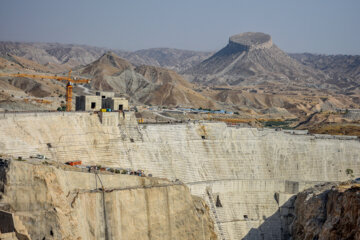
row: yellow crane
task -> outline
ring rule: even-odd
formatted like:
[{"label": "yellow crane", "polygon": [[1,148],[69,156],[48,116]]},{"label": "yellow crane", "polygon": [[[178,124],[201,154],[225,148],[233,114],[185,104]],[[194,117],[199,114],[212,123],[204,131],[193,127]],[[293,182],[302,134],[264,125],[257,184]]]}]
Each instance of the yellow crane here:
[{"label": "yellow crane", "polygon": [[72,70],[70,70],[68,74],[68,76],[60,76],[54,75],[56,76],[46,75],[42,75],[23,73],[12,74],[8,73],[0,73],[0,77],[23,77],[27,78],[44,79],[53,79],[59,81],[67,81],[66,90],[66,111],[71,111],[72,105],[72,88],[73,88],[72,84],[74,83],[78,84],[81,83],[89,83],[91,79],[75,79],[71,77],[71,74]]}]

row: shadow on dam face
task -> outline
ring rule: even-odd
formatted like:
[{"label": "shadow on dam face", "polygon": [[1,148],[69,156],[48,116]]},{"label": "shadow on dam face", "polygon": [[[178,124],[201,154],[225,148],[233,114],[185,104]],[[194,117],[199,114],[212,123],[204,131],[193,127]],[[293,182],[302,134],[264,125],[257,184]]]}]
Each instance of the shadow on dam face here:
[{"label": "shadow on dam face", "polygon": [[[295,218],[294,210],[294,206],[296,198],[296,196],[294,196],[289,199],[282,205],[278,209],[274,214],[266,218],[266,220],[264,216],[264,221],[259,227],[255,228],[251,228],[249,232],[241,239],[246,240],[284,240],[291,239],[291,225]],[[248,225],[250,225],[251,219],[246,219],[244,220],[249,222]]]}]

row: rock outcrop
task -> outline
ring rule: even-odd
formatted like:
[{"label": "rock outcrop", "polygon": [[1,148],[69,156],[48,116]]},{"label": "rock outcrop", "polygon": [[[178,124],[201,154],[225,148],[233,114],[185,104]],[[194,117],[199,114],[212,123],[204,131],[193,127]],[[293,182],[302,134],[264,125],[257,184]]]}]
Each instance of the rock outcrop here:
[{"label": "rock outcrop", "polygon": [[248,32],[236,35],[230,37],[229,42],[229,47],[235,50],[239,51],[243,50],[247,51],[257,49],[267,49],[271,47],[273,45],[272,40],[270,35],[263,33],[257,32],[255,33]]},{"label": "rock outcrop", "polygon": [[295,219],[292,225],[292,236],[294,240],[308,240],[317,239],[321,240],[344,239],[360,239],[360,184],[351,183],[337,185],[333,184],[328,184],[309,189],[303,192],[299,193],[295,202]]}]

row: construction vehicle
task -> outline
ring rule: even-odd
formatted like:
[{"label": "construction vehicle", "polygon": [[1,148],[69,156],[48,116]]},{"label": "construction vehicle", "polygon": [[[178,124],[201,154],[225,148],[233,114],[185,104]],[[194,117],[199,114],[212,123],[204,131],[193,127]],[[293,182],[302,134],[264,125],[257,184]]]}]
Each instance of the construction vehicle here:
[{"label": "construction vehicle", "polygon": [[0,77],[20,77],[40,79],[53,79],[59,81],[67,81],[66,90],[66,111],[71,111],[72,107],[72,88],[73,88],[72,84],[76,84],[89,83],[91,79],[75,79],[71,77],[71,74],[72,70],[70,70],[68,74],[68,76],[60,76],[54,75],[56,76],[46,75],[39,75],[35,74],[19,73],[15,74],[5,73],[0,73]]},{"label": "construction vehicle", "polygon": [[82,163],[82,161],[70,161],[65,163],[66,165],[75,166],[83,164]]}]

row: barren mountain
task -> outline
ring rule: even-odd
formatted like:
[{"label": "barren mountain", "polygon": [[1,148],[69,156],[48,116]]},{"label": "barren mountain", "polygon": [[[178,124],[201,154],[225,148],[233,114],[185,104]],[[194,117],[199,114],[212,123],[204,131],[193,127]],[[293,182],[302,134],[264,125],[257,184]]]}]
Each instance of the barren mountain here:
[{"label": "barren mountain", "polygon": [[128,62],[124,59],[120,58],[111,52],[108,52],[102,56],[97,60],[81,69],[79,73],[84,74],[94,77],[91,83],[91,85],[93,88],[101,90],[112,90],[117,88],[110,85],[106,77],[112,76],[118,73],[121,73],[128,69],[132,70],[133,66]]},{"label": "barren mountain", "polygon": [[54,69],[51,67],[45,66],[31,60],[13,55],[9,54],[8,54],[2,59],[6,59],[9,62],[11,66],[18,66],[17,69],[22,71],[26,70],[42,72],[52,72]]},{"label": "barren mountain", "polygon": [[52,43],[30,43],[8,42],[0,42],[0,57],[3,57],[9,54],[25,58],[46,66],[52,67],[52,70],[56,72],[66,71],[77,66],[88,64],[96,60],[106,52],[111,51],[115,53],[119,56],[129,61],[136,66],[145,65],[149,65],[163,67],[179,71],[186,69],[208,58],[213,53],[209,52],[192,51],[166,48],[156,48],[140,50],[133,52],[96,47],[83,45]]},{"label": "barren mountain", "polygon": [[180,75],[173,71],[168,69],[150,66],[140,66],[134,70],[139,73],[145,77],[145,78],[158,86],[152,94],[147,94],[141,99],[145,104],[160,105],[175,106],[179,105],[184,106],[190,106],[208,108],[213,108],[217,105],[213,101],[205,97],[201,94],[193,90],[194,86],[190,83],[181,77]]},{"label": "barren mountain", "polygon": [[146,65],[163,67],[171,69],[177,71],[181,71],[193,66],[201,62],[209,57],[214,53],[210,52],[204,52],[184,50],[167,48],[153,48],[127,53],[117,53],[122,57],[128,60],[135,65]]},{"label": "barren mountain", "polygon": [[[92,77],[90,88],[96,90],[110,90],[129,98],[133,104],[146,104],[150,105],[196,107],[231,110],[270,118],[282,117],[286,118],[299,117],[302,121],[315,111],[334,111],[339,108],[358,108],[360,103],[360,89],[353,83],[357,73],[356,67],[357,62],[356,57],[347,56],[346,64],[337,71],[339,75],[348,74],[354,78],[342,78],[338,83],[333,77],[329,79],[321,70],[332,76],[336,75],[331,72],[337,65],[341,66],[341,61],[336,57],[327,63],[319,59],[314,71],[310,66],[305,66],[287,55],[273,44],[269,35],[261,33],[246,33],[231,37],[227,46],[203,62],[188,70],[193,75],[186,75],[195,81],[196,85],[187,81],[174,71],[162,67],[178,69],[195,64],[211,54],[198,52],[164,48],[143,50],[132,52],[116,51],[116,54],[106,49],[75,45],[36,43],[0,43],[0,65],[0,70],[4,72],[36,72],[40,73],[57,72],[66,72],[71,66],[74,76]],[[23,104],[24,98],[42,102],[34,98],[44,98],[55,103],[52,109],[56,109],[63,100],[64,83],[45,80],[17,79],[2,78],[0,81],[2,94],[0,98],[10,104],[14,101]],[[338,85],[336,91],[329,91],[324,87]],[[84,89],[75,87],[75,93],[83,94]],[[86,65],[74,65],[87,63],[90,59],[94,61]],[[154,65],[150,66],[140,65],[144,63]],[[133,62],[125,61],[124,56]],[[347,80],[350,87],[345,86]]]},{"label": "barren mountain", "polygon": [[326,73],[333,79],[333,83],[341,86],[339,87],[344,87],[359,86],[360,82],[360,55],[322,55],[316,54],[304,53],[302,54],[288,54],[292,57],[303,64],[313,68],[318,69]]},{"label": "barren mountain", "polygon": [[[65,101],[64,97],[65,93],[65,83],[59,82],[55,80],[43,79],[39,79],[6,77],[0,76],[0,109],[7,110],[23,111],[36,110],[56,110]],[[5,68],[0,67],[0,68],[1,72],[18,72],[37,73],[14,63],[0,58],[0,66],[5,62]],[[10,63],[10,68],[8,64],[8,63]]]},{"label": "barren mountain", "polygon": [[5,69],[9,71],[14,71],[19,70],[24,68],[18,64],[11,61],[5,58],[0,57],[0,68],[1,70]]},{"label": "barren mountain", "polygon": [[309,86],[315,85],[320,86],[326,77],[322,72],[312,69],[303,65],[290,57],[276,46],[272,42],[270,35],[262,33],[257,33],[247,32],[230,37],[228,45],[209,58],[194,67],[189,69],[184,72],[189,78],[196,82],[207,84],[218,85],[226,84],[231,85],[254,85],[266,82],[293,84],[301,84]]},{"label": "barren mountain", "polygon": [[149,66],[143,66],[135,67],[127,61],[117,56],[111,52],[107,52],[97,60],[83,68],[79,69],[79,74],[90,76],[92,80],[91,84],[92,88],[99,90],[110,90],[129,97],[132,102],[156,105],[177,106],[215,107],[212,102],[200,94],[192,90],[192,85],[175,72],[164,68]]},{"label": "barren mountain", "polygon": [[28,59],[36,62],[43,65],[62,65],[67,69],[75,66],[87,64],[94,61],[107,50],[103,48],[91,47],[83,45],[64,44],[52,43],[29,43],[7,42],[0,42],[0,56],[4,56],[8,54],[14,55]]}]

